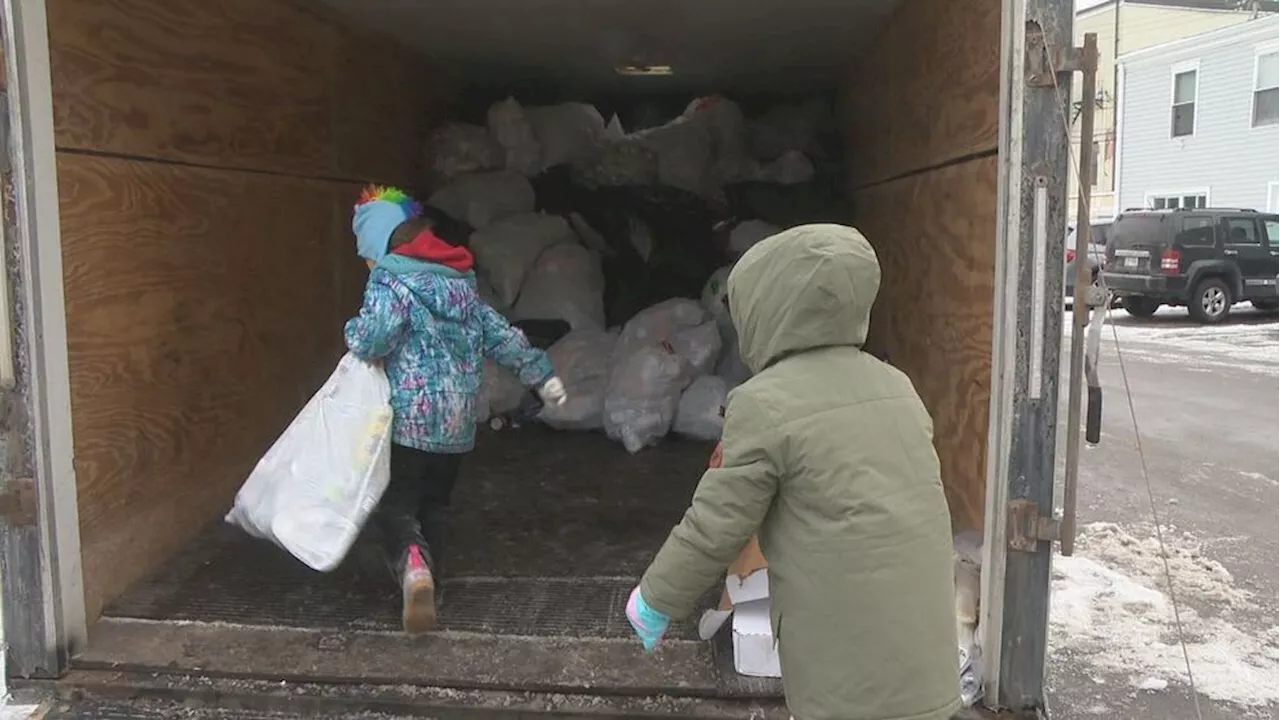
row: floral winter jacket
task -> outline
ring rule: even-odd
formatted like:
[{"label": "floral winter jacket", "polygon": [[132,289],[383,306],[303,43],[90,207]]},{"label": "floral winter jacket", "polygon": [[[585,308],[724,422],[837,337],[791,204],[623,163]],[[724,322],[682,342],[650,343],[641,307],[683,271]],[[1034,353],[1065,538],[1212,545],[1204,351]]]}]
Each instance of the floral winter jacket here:
[{"label": "floral winter jacket", "polygon": [[383,359],[390,384],[394,443],[430,452],[452,454],[469,452],[475,445],[475,402],[482,382],[483,360],[487,356],[512,372],[528,387],[538,387],[554,374],[547,355],[529,344],[524,335],[478,297],[474,274],[418,259],[399,257],[375,267],[367,284],[360,314],[345,324],[345,341],[351,353],[365,360]]}]

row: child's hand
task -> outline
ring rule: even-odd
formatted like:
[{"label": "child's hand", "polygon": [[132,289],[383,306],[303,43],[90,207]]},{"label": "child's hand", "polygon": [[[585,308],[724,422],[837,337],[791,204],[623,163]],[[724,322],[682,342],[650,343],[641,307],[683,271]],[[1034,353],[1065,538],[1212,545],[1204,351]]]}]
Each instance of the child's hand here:
[{"label": "child's hand", "polygon": [[559,406],[564,404],[567,399],[565,388],[563,383],[558,377],[553,376],[544,383],[538,391],[539,396],[545,404],[553,406]]},{"label": "child's hand", "polygon": [[645,652],[652,652],[655,648],[665,633],[670,623],[671,618],[647,605],[638,587],[632,591],[624,611],[634,631],[642,643]]}]

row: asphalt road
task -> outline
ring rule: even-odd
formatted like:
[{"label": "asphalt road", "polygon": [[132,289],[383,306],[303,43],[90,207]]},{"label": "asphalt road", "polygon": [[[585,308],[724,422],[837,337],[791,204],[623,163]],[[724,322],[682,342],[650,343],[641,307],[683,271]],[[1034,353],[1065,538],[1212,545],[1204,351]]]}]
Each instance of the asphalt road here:
[{"label": "asphalt road", "polygon": [[[1103,442],[1082,453],[1078,511],[1082,538],[1078,558],[1056,561],[1048,681],[1051,718],[1198,718],[1185,668],[1189,656],[1203,718],[1277,717],[1277,610],[1280,399],[1277,370],[1280,359],[1276,319],[1245,306],[1224,326],[1206,329],[1192,323],[1183,311],[1168,309],[1143,322],[1113,310],[1114,331],[1106,329],[1099,375],[1104,389]],[[1166,573],[1154,530],[1153,507],[1164,531],[1165,553],[1174,559]],[[1170,575],[1182,622],[1180,633],[1169,591]]]}]

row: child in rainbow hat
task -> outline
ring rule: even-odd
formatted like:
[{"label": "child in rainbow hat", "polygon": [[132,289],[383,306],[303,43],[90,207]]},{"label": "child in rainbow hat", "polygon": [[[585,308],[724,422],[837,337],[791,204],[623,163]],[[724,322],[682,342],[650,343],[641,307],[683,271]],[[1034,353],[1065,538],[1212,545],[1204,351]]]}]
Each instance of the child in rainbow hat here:
[{"label": "child in rainbow hat", "polygon": [[350,352],[364,360],[383,361],[392,391],[393,428],[390,483],[373,518],[387,544],[388,557],[402,587],[404,631],[415,635],[435,628],[439,564],[451,495],[463,456],[474,448],[476,397],[481,385],[485,356],[508,368],[548,404],[563,404],[566,394],[546,354],[530,345],[523,334],[478,297],[472,255],[467,248],[440,238],[422,215],[422,207],[398,188],[368,187],[356,205],[352,224],[359,254],[371,269],[360,314],[345,324],[345,339]]}]

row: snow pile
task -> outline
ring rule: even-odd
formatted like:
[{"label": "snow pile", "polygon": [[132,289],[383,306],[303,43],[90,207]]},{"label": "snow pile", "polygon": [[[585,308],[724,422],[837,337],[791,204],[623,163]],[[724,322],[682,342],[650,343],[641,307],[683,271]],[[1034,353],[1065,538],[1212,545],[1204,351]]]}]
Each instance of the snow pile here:
[{"label": "snow pile", "polygon": [[[1154,690],[1171,683],[1187,686],[1186,668],[1159,550],[1153,533],[1132,534],[1114,524],[1098,523],[1082,528],[1077,557],[1054,558],[1050,622],[1050,652],[1056,657],[1081,661],[1098,671],[1128,677],[1134,688]],[[1277,628],[1263,632],[1237,624],[1237,617],[1258,609],[1249,593],[1235,587],[1231,574],[1220,564],[1203,556],[1196,540],[1187,534],[1166,533],[1170,567],[1192,670],[1198,690],[1212,699],[1247,706],[1265,705],[1279,700],[1275,678],[1280,667]],[[1213,616],[1195,608],[1214,608]]]},{"label": "snow pile", "polygon": [[[1231,321],[1223,325],[1199,325],[1191,321],[1184,308],[1163,307],[1152,319],[1139,320],[1131,317],[1123,310],[1109,311],[1101,337],[1104,362],[1114,362],[1118,337],[1120,352],[1126,360],[1137,358],[1154,363],[1173,364],[1192,370],[1212,371],[1230,369],[1275,376],[1280,372],[1280,331],[1274,322],[1245,324]],[[1071,337],[1072,319],[1069,311],[1064,317],[1064,337]],[[1248,312],[1246,305],[1240,312]]]}]

